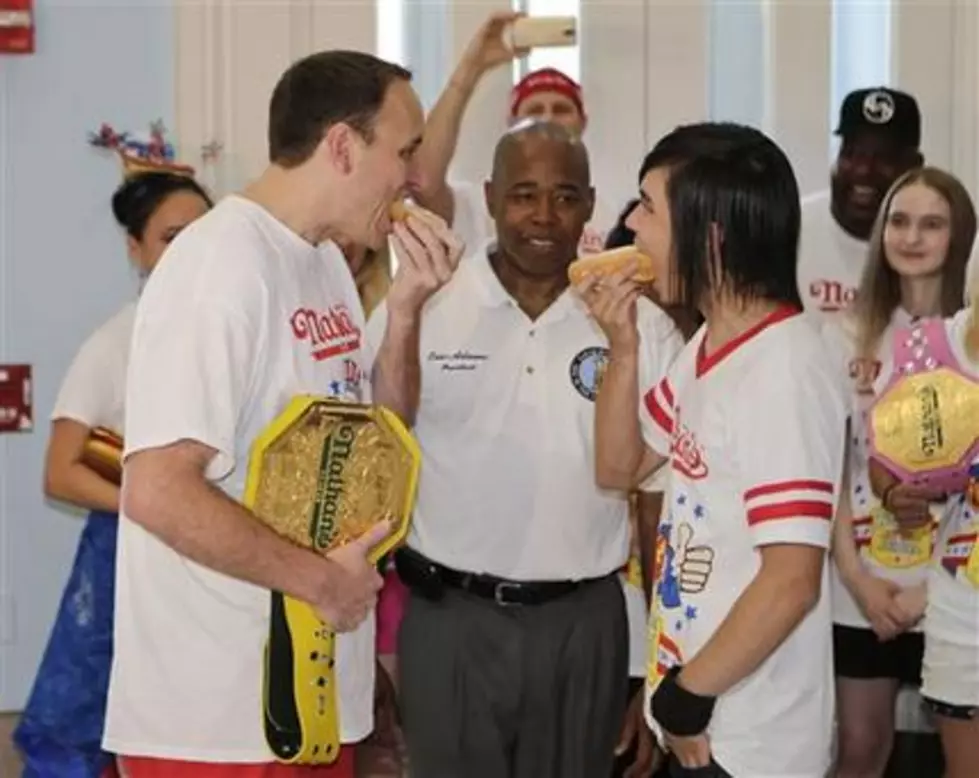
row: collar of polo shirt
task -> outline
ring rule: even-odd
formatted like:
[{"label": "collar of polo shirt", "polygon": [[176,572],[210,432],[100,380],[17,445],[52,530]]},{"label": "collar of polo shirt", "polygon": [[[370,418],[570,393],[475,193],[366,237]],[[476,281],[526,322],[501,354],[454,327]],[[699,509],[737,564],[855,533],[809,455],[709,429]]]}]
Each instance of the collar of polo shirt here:
[{"label": "collar of polo shirt", "polygon": [[[488,308],[498,308],[514,306],[514,301],[502,284],[490,264],[489,255],[496,246],[495,240],[490,240],[466,262],[471,266],[471,275],[482,304]],[[543,323],[558,320],[576,310],[587,315],[587,309],[570,287],[543,313],[539,320]]]}]

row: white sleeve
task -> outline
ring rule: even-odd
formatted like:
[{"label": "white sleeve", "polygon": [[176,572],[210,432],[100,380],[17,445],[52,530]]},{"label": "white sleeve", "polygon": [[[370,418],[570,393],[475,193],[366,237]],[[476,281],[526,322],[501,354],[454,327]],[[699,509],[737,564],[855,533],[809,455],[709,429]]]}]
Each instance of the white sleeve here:
[{"label": "white sleeve", "polygon": [[743,413],[735,427],[737,459],[743,476],[743,497],[746,519],[756,546],[786,543],[829,548],[834,511],[839,495],[846,439],[846,390],[839,383],[829,354],[821,360],[814,356],[783,359],[766,380],[751,387],[750,414]]},{"label": "white sleeve", "polygon": [[[650,313],[640,308],[640,320],[639,385],[641,391],[647,387],[652,387],[641,399],[639,412],[641,428],[645,442],[653,450],[662,456],[668,455],[672,430],[673,394],[666,376],[684,345],[682,335],[668,315],[650,305]],[[662,491],[665,484],[665,468],[660,468],[642,483],[639,488],[643,491],[651,492]]]},{"label": "white sleeve", "polygon": [[[946,331],[953,353],[958,359],[963,367],[974,374],[979,376],[979,360],[971,359],[966,345],[967,335],[972,324],[972,312],[968,307],[959,311],[952,317],[945,320]],[[975,314],[979,318],[979,310]]]},{"label": "white sleeve", "polygon": [[120,373],[124,373],[124,366],[127,355],[111,353],[110,349],[113,343],[103,337],[101,328],[88,338],[77,353],[62,382],[50,420],[70,419],[89,427],[108,426],[112,424],[113,410],[120,404],[118,395],[124,391],[119,384]]},{"label": "white sleeve", "polygon": [[144,293],[134,331],[126,398],[126,455],[145,449],[165,446],[183,439],[197,440],[218,452],[208,467],[207,477],[218,481],[233,470],[236,454],[236,431],[250,387],[265,364],[264,352],[266,316],[261,306],[251,308],[251,314],[246,316],[247,302],[234,305],[224,295],[216,299],[191,298],[179,306],[181,278],[175,273]]}]

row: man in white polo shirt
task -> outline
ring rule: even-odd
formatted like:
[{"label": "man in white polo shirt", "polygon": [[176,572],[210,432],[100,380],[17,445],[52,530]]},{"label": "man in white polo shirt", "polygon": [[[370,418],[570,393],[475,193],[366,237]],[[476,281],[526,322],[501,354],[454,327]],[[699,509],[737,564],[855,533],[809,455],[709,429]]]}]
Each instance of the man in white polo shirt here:
[{"label": "man in white polo shirt", "polygon": [[[415,196],[418,202],[445,218],[470,248],[480,245],[492,234],[492,222],[488,219],[481,184],[448,181],[448,172],[455,153],[466,108],[485,74],[503,65],[509,66],[515,57],[526,54],[526,50],[514,50],[507,43],[507,27],[522,14],[503,11],[490,15],[473,37],[435,105],[427,117],[424,142],[418,153],[419,177]],[[530,118],[561,124],[577,136],[583,136],[587,127],[587,118],[581,85],[567,75],[553,68],[543,68],[526,74],[512,89],[506,110],[509,125]],[[603,198],[597,197],[592,217],[582,233],[578,253],[594,253],[602,250],[606,233],[615,222],[616,212],[605,208]]]},{"label": "man in white polo shirt", "polygon": [[853,91],[843,100],[836,133],[840,138],[839,152],[831,173],[831,188],[803,199],[798,272],[799,293],[806,309],[830,317],[847,309],[854,297],[865,265],[870,236],[881,203],[892,184],[906,171],[924,163],[919,149],[921,134],[921,118],[917,103],[911,95],[884,86]]},{"label": "man in white polo shirt", "polygon": [[262,728],[263,655],[270,622],[270,589],[310,604],[336,631],[336,690],[341,744],[355,743],[371,732],[374,691],[373,605],[382,580],[365,556],[386,530],[384,526],[323,558],[274,534],[241,504],[252,443],[297,394],[329,394],[364,403],[374,399],[411,419],[418,392],[417,337],[421,305],[451,274],[462,248],[436,216],[413,217],[394,227],[392,241],[402,260],[387,299],[392,313],[376,349],[366,349],[364,316],[348,266],[331,237],[376,247],[389,237],[391,202],[404,196],[423,125],[422,109],[404,69],[357,52],[319,52],[295,63],[281,78],[270,100],[269,168],[241,194],[227,197],[173,242],[141,295],[134,328],[126,405],[126,455],[117,564],[115,642],[105,737],[105,749],[118,755],[126,778],[354,778],[352,750],[342,746],[338,761],[328,767],[275,763]]},{"label": "man in white polo shirt", "polygon": [[[626,616],[618,574],[629,553],[629,511],[626,496],[597,489],[593,477],[594,399],[606,365],[607,341],[568,286],[567,272],[593,205],[585,147],[561,126],[533,121],[513,128],[498,144],[486,197],[499,239],[467,255],[452,281],[425,305],[421,330],[422,387],[415,431],[424,457],[409,546],[398,554],[399,573],[412,590],[399,637],[403,714],[412,771],[426,778],[597,778],[609,775],[626,705],[628,647]],[[662,373],[681,346],[681,337],[669,317],[645,299],[638,311],[644,327],[640,370],[647,381]],[[367,326],[373,340],[384,327],[386,308],[382,305]]]}]

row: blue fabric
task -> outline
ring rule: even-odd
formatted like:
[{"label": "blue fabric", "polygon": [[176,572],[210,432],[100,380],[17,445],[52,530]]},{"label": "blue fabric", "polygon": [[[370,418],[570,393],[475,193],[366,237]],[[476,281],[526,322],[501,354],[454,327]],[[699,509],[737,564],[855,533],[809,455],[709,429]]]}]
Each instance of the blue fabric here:
[{"label": "blue fabric", "polygon": [[114,579],[118,518],[116,514],[91,512],[82,533],[73,566],[33,688],[14,738],[25,765],[21,778],[97,778],[112,761],[101,749],[113,640]]}]

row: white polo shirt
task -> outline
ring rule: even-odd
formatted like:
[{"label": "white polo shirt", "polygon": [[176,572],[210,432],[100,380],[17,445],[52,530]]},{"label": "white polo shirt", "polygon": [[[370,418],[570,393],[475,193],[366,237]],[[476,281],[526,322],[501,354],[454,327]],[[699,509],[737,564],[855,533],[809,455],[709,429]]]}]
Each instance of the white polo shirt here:
[{"label": "white polo shirt", "polygon": [[868,243],[846,233],[834,219],[830,210],[831,196],[828,190],[803,199],[797,274],[800,296],[807,311],[820,313],[825,317],[831,318],[847,309],[855,298],[868,253]]},{"label": "white polo shirt", "polygon": [[[827,549],[842,472],[846,412],[845,389],[817,321],[785,308],[709,356],[702,351],[707,329],[703,326],[682,351],[665,378],[650,387],[640,407],[646,445],[669,460],[668,512],[661,523],[656,553],[659,575],[650,621],[648,691],[652,695],[670,667],[690,662],[708,643],[760,569],[760,548],[774,544],[795,544]],[[824,568],[820,601],[787,638],[755,671],[718,698],[707,733],[715,760],[731,775],[747,778],[823,778],[830,763],[834,703],[828,570]]]},{"label": "white polo shirt", "polygon": [[[369,402],[369,357],[364,345],[364,317],[348,265],[336,247],[312,247],[257,204],[237,196],[229,196],[175,239],[146,285],[137,308],[126,403],[126,455],[192,438],[218,451],[206,476],[231,499],[241,500],[252,442],[296,395],[313,392]],[[115,639],[104,742],[106,750],[123,755],[225,763],[272,762],[262,726],[263,654],[269,627],[270,591],[204,567],[184,557],[122,514],[116,565]],[[374,618],[367,618],[360,629],[336,638],[336,672],[341,741],[348,744],[364,738],[373,727],[374,673]],[[205,515],[187,521],[207,521]]]},{"label": "white polo shirt", "polygon": [[[629,509],[624,494],[600,490],[595,483],[593,435],[595,394],[607,354],[607,340],[572,289],[567,290],[535,321],[530,320],[506,291],[491,268],[485,246],[462,262],[452,281],[427,303],[421,329],[422,389],[415,430],[424,456],[409,544],[427,557],[452,568],[518,580],[564,580],[604,576],[623,567],[629,553]],[[639,325],[642,336],[640,374],[644,385],[663,373],[683,343],[669,316],[647,300],[639,300]],[[371,343],[378,343],[386,325],[386,305],[380,306],[371,318],[367,330]]]},{"label": "white polo shirt", "polygon": [[51,417],[52,421],[60,419],[70,419],[91,428],[102,426],[123,436],[125,427],[124,406],[127,368],[136,308],[136,302],[129,302],[88,337],[76,355],[62,382]]},{"label": "white polo shirt", "polygon": [[[467,255],[475,255],[478,249],[494,236],[494,226],[488,214],[483,187],[467,183],[454,183],[449,186],[453,192],[455,211],[452,226],[453,230],[467,245]],[[579,255],[591,254],[603,251],[606,237],[614,225],[618,214],[608,209],[603,201],[596,198],[593,216],[583,231],[578,248]]]}]

